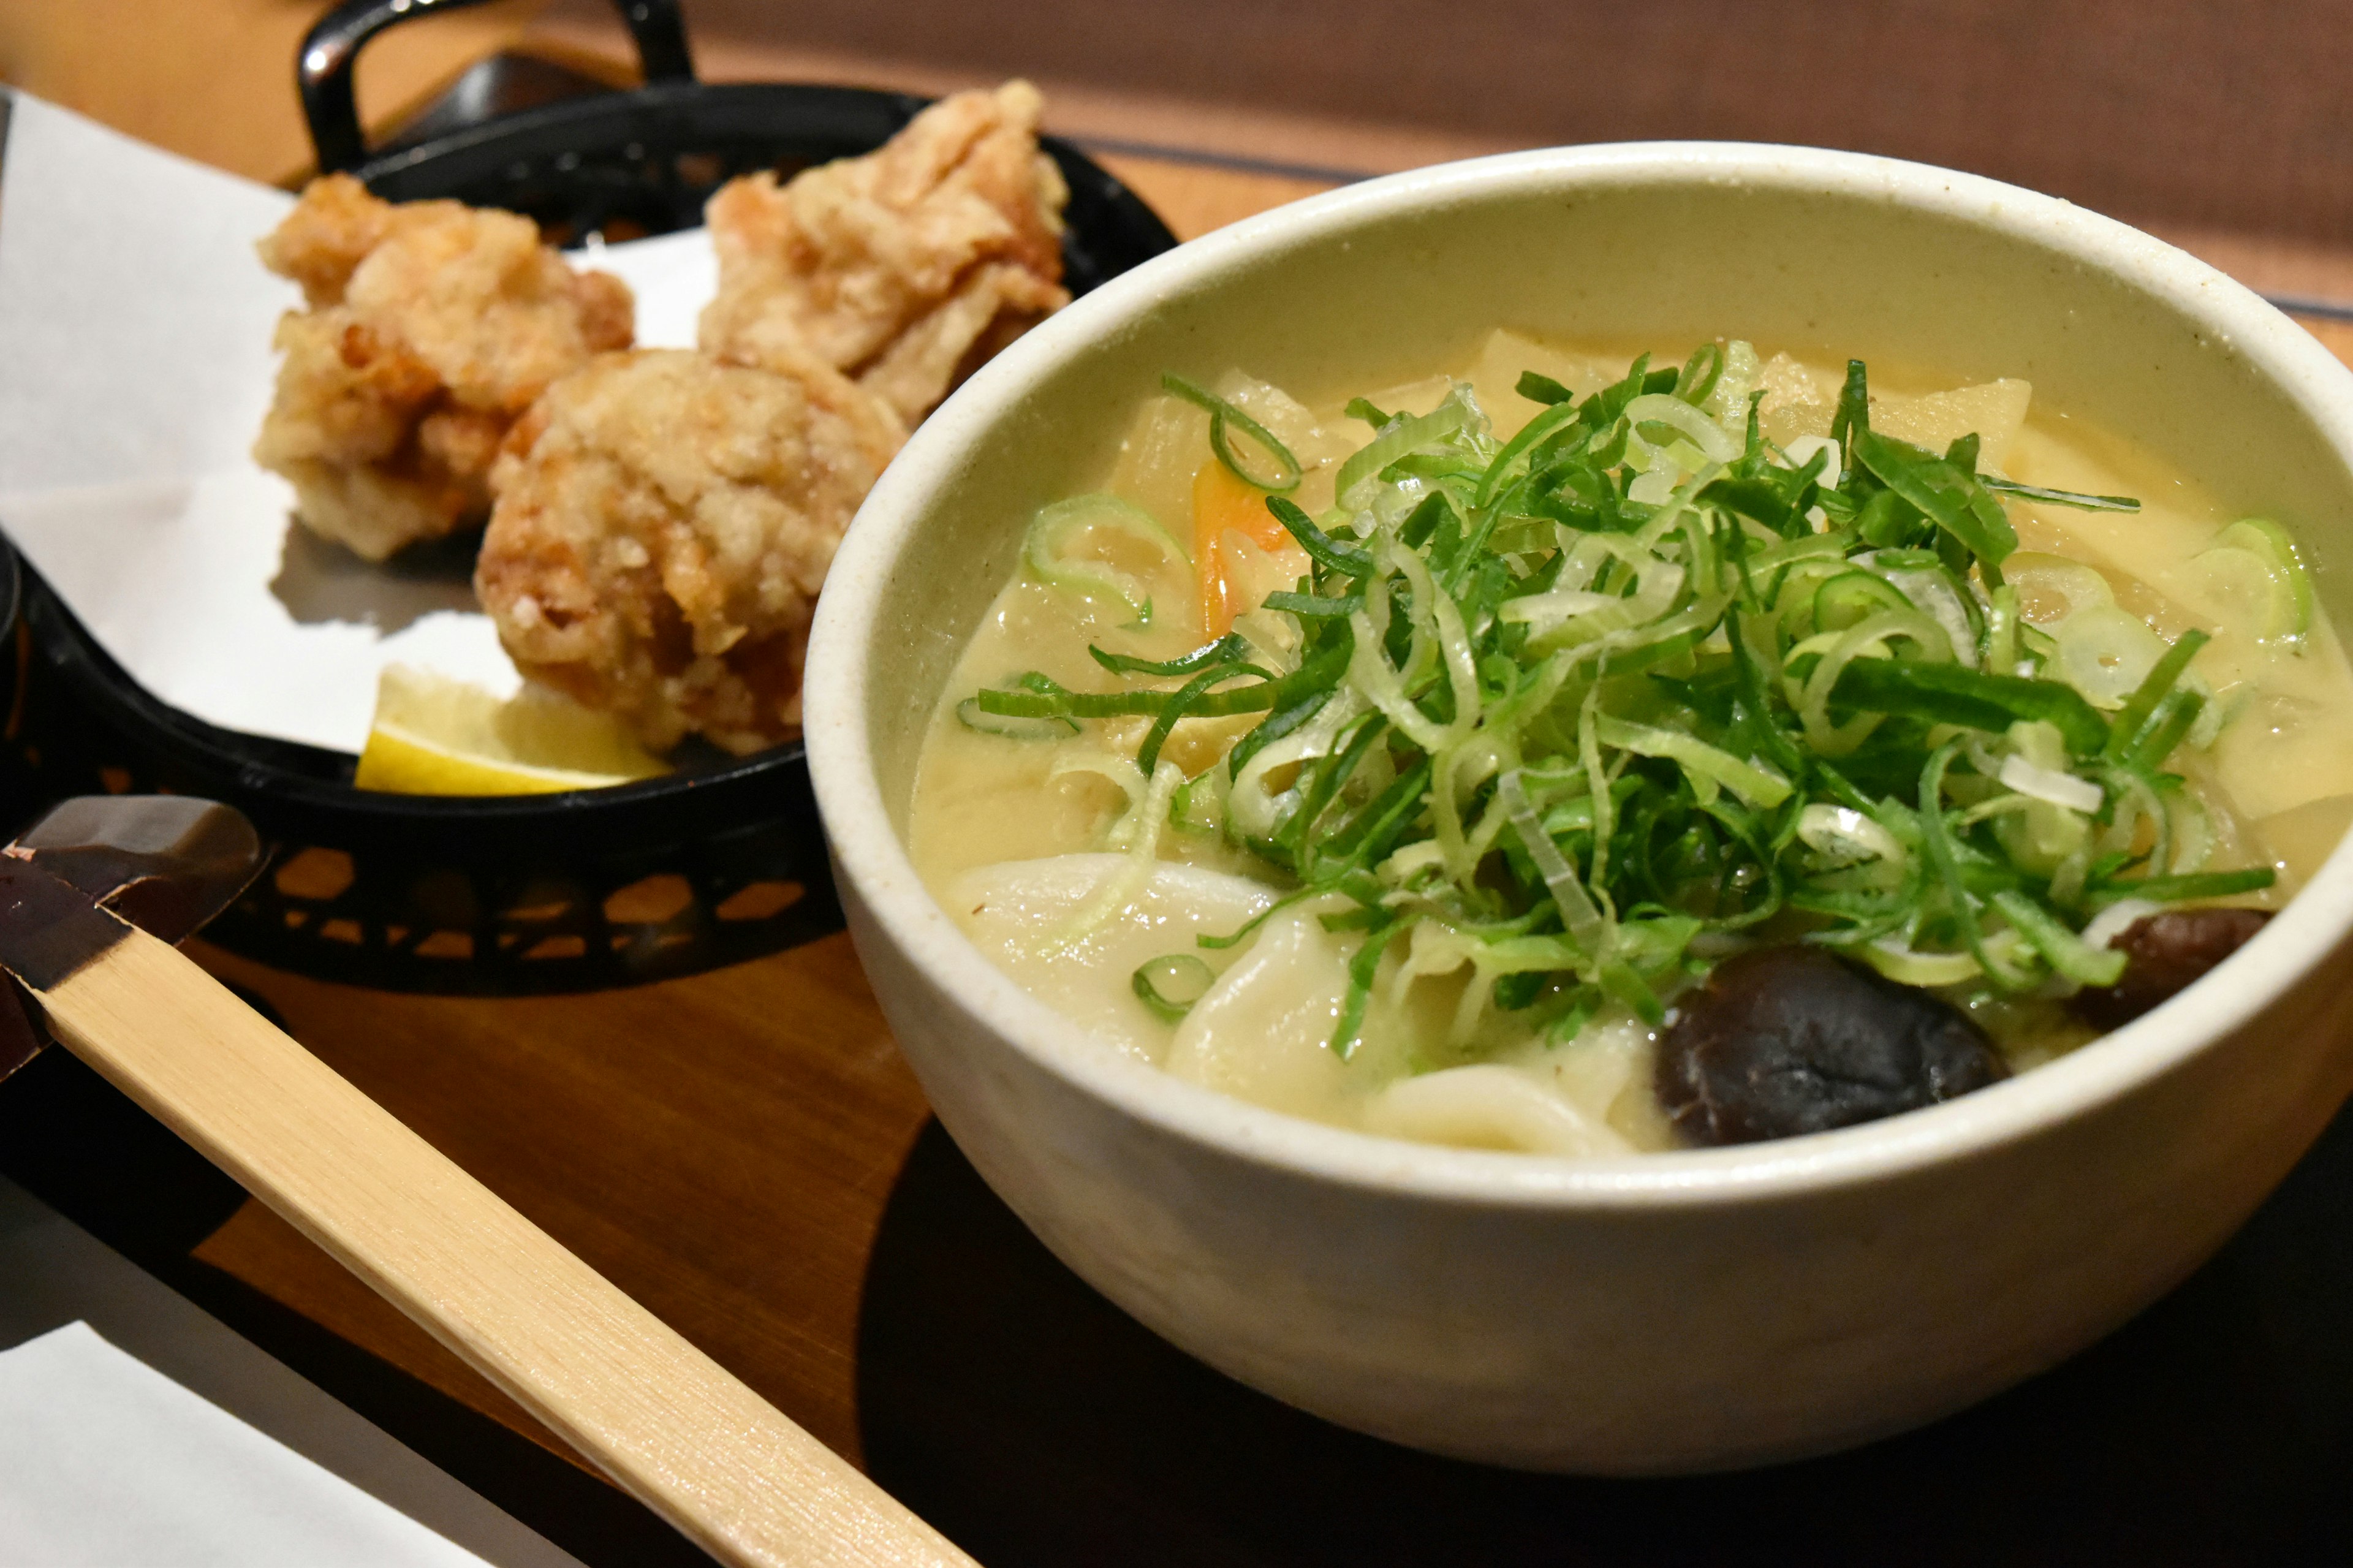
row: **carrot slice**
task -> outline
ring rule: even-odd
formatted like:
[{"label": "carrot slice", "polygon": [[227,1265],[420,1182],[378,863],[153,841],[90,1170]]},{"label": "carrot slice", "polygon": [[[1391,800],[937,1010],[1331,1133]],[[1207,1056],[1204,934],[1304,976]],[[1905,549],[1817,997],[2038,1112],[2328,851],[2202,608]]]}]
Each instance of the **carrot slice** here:
[{"label": "carrot slice", "polygon": [[1229,630],[1235,615],[1252,606],[1235,603],[1236,590],[1229,579],[1227,556],[1219,544],[1228,532],[1237,532],[1271,552],[1296,553],[1296,545],[1264,504],[1270,492],[1242,480],[1220,462],[1211,458],[1198,470],[1193,484],[1194,544],[1205,638],[1215,638]]}]

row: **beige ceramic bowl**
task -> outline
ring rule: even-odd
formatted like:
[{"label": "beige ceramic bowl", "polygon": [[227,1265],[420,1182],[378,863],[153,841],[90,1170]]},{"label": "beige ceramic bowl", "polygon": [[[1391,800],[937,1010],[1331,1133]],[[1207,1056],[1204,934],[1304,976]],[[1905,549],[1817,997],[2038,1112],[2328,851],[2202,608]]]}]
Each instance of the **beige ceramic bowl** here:
[{"label": "beige ceramic bowl", "polygon": [[2207,982],[2134,1025],[2057,1063],[1938,1109],[1777,1144],[1588,1163],[1418,1146],[1320,1126],[1219,1096],[1126,1059],[1029,997],[983,959],[918,881],[902,840],[920,736],[957,653],[1004,580],[1032,509],[1099,479],[1128,414],[1168,367],[1205,379],[1231,365],[1317,395],[1389,383],[1465,359],[1489,328],[1685,342],[1718,332],[1943,369],[1956,380],[2026,376],[2039,401],[2140,436],[2238,506],[2296,524],[2338,626],[2353,625],[2353,377],[2297,327],[2215,270],[2141,234],[2061,202],[1970,176],[1855,155],[1754,145],[1661,144],[1546,151],[1435,168],[1341,190],[1220,231],[1110,283],[1025,337],[926,422],[868,500],[833,568],[811,643],[807,699],[808,753],[859,952],[939,1117],[992,1187],[1071,1268],[1161,1335],[1239,1380],[1345,1426],[1441,1453],[1543,1469],[1636,1474],[1739,1466],[1833,1449],[1930,1420],[2050,1366],[2114,1328],[2205,1259],[2291,1167],[2353,1086],[2353,856],[2340,852],[2284,914]]}]

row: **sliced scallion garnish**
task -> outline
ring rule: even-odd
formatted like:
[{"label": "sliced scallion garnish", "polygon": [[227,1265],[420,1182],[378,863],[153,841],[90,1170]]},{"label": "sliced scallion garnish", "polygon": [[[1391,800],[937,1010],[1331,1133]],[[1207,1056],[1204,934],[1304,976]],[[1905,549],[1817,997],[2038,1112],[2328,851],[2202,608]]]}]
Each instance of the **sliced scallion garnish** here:
[{"label": "sliced scallion garnish", "polygon": [[2137,512],[2142,505],[2137,498],[2075,492],[2025,484],[1991,475],[1979,475],[1979,483],[1989,491],[2025,501],[2065,506],[2080,510]]},{"label": "sliced scallion garnish", "polygon": [[1033,718],[982,712],[976,698],[966,698],[955,707],[957,720],[967,728],[979,732],[1024,741],[1054,741],[1080,732],[1080,725],[1072,719],[1062,716]]},{"label": "sliced scallion garnish", "polygon": [[1135,574],[1112,563],[1108,550],[1090,555],[1082,552],[1097,530],[1111,536],[1113,542],[1136,546],[1164,560],[1189,565],[1189,553],[1173,535],[1142,509],[1110,494],[1088,494],[1049,504],[1036,514],[1024,538],[1023,561],[1030,572],[1048,585],[1092,596],[1111,598],[1124,605],[1141,625],[1149,624],[1153,614],[1150,590]]},{"label": "sliced scallion garnish", "polygon": [[[1263,426],[1237,406],[1198,384],[1172,372],[1163,374],[1163,389],[1204,409],[1210,416],[1209,442],[1213,455],[1237,478],[1256,488],[1281,494],[1296,489],[1303,477],[1303,468],[1290,448]],[[1245,464],[1234,449],[1230,433],[1238,428],[1266,455],[1270,467],[1257,470]]]},{"label": "sliced scallion garnish", "polygon": [[1204,961],[1193,954],[1175,953],[1153,959],[1134,969],[1131,982],[1133,994],[1161,1022],[1173,1024],[1181,1020],[1214,983],[1215,973]]},{"label": "sliced scallion garnish", "polygon": [[[1908,983],[2013,993],[2109,983],[2117,958],[2082,933],[2104,905],[2223,898],[2269,886],[2269,868],[2210,868],[2217,836],[2169,758],[2214,737],[2195,632],[2168,646],[2099,592],[2050,635],[2023,618],[2067,563],[2020,555],[2017,587],[2000,574],[2018,546],[2003,498],[2129,510],[2126,498],[2078,497],[1981,475],[1973,437],[1933,453],[1872,429],[1866,367],[1851,362],[1830,435],[1778,449],[1762,437],[1746,344],[1726,345],[1666,371],[1638,359],[1622,380],[1584,398],[1532,372],[1518,386],[1542,411],[1500,443],[1464,387],[1420,416],[1350,405],[1375,434],[1336,474],[1336,505],[1317,516],[1277,494],[1266,505],[1309,560],[1307,575],[1259,607],[1288,623],[1281,646],[1252,630],[1159,661],[1094,649],[1120,690],[1076,692],[1035,671],[975,696],[965,721],[1073,729],[1082,719],[1146,715],[1129,796],[1173,772],[1163,752],[1187,720],[1262,716],[1193,783],[1157,793],[1195,833],[1210,827],[1293,887],[1274,909],[1312,901],[1323,928],[1355,944],[1330,1045],[1345,1058],[1362,1038],[1387,954],[1449,955],[1471,968],[1457,1034],[1487,1008],[1510,1009],[1555,1039],[1609,1010],[1652,1022],[1704,960],[1694,942],[1799,937],[1836,946]],[[2303,563],[2275,527],[2250,523],[2216,540],[2235,572],[2275,578],[2281,626],[2294,621]],[[1236,463],[1228,431],[1281,450],[1231,405],[1174,376],[1168,388],[1209,410],[1216,457],[1261,489],[1271,476]],[[1172,1020],[1208,981],[1172,957],[1136,972],[1137,996]],[[1259,929],[1255,921],[1200,945],[1228,948]]]}]

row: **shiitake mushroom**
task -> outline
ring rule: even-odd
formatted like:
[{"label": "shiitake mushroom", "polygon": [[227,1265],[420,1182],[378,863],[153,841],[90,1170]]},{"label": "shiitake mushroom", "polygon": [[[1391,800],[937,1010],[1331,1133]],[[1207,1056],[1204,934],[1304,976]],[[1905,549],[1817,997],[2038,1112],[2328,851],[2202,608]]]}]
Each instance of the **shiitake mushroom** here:
[{"label": "shiitake mushroom", "polygon": [[[1701,987],[1684,996],[1661,1043],[1656,1069],[1656,1091],[1674,1127],[1691,1143],[1715,1145],[1757,1142],[1852,1125],[1947,1100],[2007,1077],[2006,1066],[1985,1033],[1958,1009],[1923,990],[1897,984],[1819,947],[1794,945],[1753,950],[1718,964]],[[2136,922],[2109,943],[2126,955],[2126,968],[2116,985],[2081,990],[2069,1004],[2081,1018],[2106,1031],[2144,1015],[2206,974],[2261,930],[2270,915],[2258,910],[2206,908],[2159,911]]]},{"label": "shiitake mushroom", "polygon": [[2084,1020],[2104,1030],[2113,1030],[2155,1008],[2203,976],[2259,931],[2271,917],[2264,910],[2232,908],[2198,908],[2163,910],[2144,917],[2111,940],[2109,946],[2126,954],[2126,969],[2114,986],[2081,990],[2070,1005]]},{"label": "shiitake mushroom", "polygon": [[2007,1077],[2007,1068],[1986,1034],[1959,1010],[1925,991],[1897,984],[1816,946],[1788,945],[1758,949],[1725,960],[1682,1002],[1661,1043],[1655,1073],[1659,1098],[1676,1129],[1689,1142],[1708,1145],[1741,1143],[1836,1129],[1949,1100]]}]

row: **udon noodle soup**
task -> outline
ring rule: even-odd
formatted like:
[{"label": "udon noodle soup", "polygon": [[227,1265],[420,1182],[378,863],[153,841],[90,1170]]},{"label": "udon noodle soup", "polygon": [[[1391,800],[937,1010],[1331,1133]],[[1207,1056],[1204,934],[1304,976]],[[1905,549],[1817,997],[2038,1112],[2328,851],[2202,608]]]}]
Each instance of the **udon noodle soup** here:
[{"label": "udon noodle soup", "polygon": [[974,941],[1018,984],[1119,1049],[1180,1077],[1282,1111],[1405,1139],[1577,1156],[1816,1131],[1931,1104],[2052,1059],[2160,1002],[2228,956],[2328,853],[2353,811],[2353,679],[2286,529],[2232,513],[2158,455],[2036,405],[2023,381],[1955,386],[1719,341],[1673,362],[1497,333],[1455,374],[1312,404],[1236,371],[1206,386],[1172,374],[1145,400],[1101,488],[1043,508],[932,720],[913,801],[911,848],[926,882]]}]

